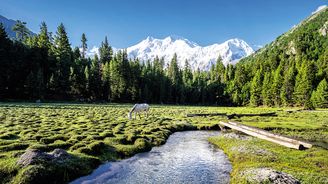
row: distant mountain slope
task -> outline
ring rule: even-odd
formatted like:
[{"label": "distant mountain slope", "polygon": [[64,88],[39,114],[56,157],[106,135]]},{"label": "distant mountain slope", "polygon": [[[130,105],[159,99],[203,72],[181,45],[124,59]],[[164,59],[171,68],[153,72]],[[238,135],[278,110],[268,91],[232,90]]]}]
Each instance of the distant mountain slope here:
[{"label": "distant mountain slope", "polygon": [[214,63],[219,56],[221,57],[225,65],[230,64],[234,64],[240,59],[253,53],[254,51],[246,42],[240,39],[230,39],[223,43],[219,44],[215,44],[204,47],[199,46],[199,45],[184,38],[174,36],[170,36],[163,39],[158,39],[151,37],[147,37],[146,39],[135,45],[127,48],[128,56],[131,58],[138,58],[143,61],[152,60],[157,56],[159,57],[163,57],[166,62],[170,62],[175,52],[178,56],[178,61],[180,66],[184,65],[185,60],[188,60],[193,70],[195,70],[198,68],[202,70],[209,70],[210,66]]},{"label": "distant mountain slope", "polygon": [[247,62],[247,61],[263,59],[269,55],[275,55],[277,57],[279,62],[282,58],[278,56],[284,55],[289,58],[294,57],[301,55],[306,55],[308,60],[318,60],[320,56],[328,46],[328,6],[323,6],[306,19],[297,25],[292,28],[287,32],[280,36],[275,40],[248,57],[243,58],[241,62]]},{"label": "distant mountain slope", "polygon": [[[16,34],[12,29],[12,28],[16,23],[16,21],[11,19],[9,19],[1,15],[0,16],[0,23],[2,23],[4,25],[5,29],[5,30],[7,33],[10,39],[11,38],[16,38]],[[31,30],[30,33],[30,34],[34,35],[35,33],[34,34]]]}]

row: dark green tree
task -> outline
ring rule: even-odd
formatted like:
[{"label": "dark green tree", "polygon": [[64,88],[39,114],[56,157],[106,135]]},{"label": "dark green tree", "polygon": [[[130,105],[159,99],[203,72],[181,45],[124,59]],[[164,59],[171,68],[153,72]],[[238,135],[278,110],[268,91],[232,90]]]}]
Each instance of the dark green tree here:
[{"label": "dark green tree", "polygon": [[272,83],[272,77],[271,72],[265,72],[264,78],[263,80],[262,91],[262,95],[263,105],[268,106],[272,106],[274,105],[273,100]]},{"label": "dark green tree", "polygon": [[15,25],[12,28],[13,31],[16,32],[16,37],[18,41],[23,42],[29,35],[29,31],[26,27],[26,22],[23,22],[19,20],[17,20]]},{"label": "dark green tree", "polygon": [[65,28],[63,24],[60,24],[57,29],[57,30],[54,42],[54,54],[56,58],[57,66],[55,73],[55,89],[60,95],[65,96],[68,92],[70,88],[70,83],[69,79],[70,75],[70,68],[72,64],[72,52],[71,48]]},{"label": "dark green tree", "polygon": [[90,69],[90,75],[91,73],[89,80],[89,87],[91,95],[91,99],[96,100],[100,100],[102,92],[101,88],[102,84],[102,80],[100,79],[102,78],[100,68],[100,62],[97,55],[96,54],[93,60],[92,58],[92,61]]},{"label": "dark green tree", "polygon": [[12,62],[10,58],[11,58],[11,56],[10,52],[13,48],[13,45],[10,39],[9,39],[5,30],[2,23],[0,23],[0,85],[0,98],[4,99],[7,95],[6,95],[8,92],[8,83],[10,82],[8,79],[11,73],[10,70],[10,66]]},{"label": "dark green tree", "polygon": [[284,78],[282,87],[281,92],[281,96],[282,104],[285,106],[291,106],[289,105],[293,104],[293,95],[295,83],[296,73],[296,69],[294,65],[292,65],[287,71],[287,72]]},{"label": "dark green tree", "polygon": [[101,47],[99,48],[100,60],[101,63],[104,64],[111,61],[113,56],[113,51],[111,47],[108,42],[107,37],[106,35],[104,42],[101,43]]},{"label": "dark green tree", "polygon": [[282,68],[280,64],[274,73],[272,87],[273,101],[275,105],[276,106],[280,106],[281,104],[281,94],[280,96],[281,88],[283,83]]},{"label": "dark green tree", "polygon": [[252,81],[251,85],[251,89],[250,94],[251,94],[250,99],[250,104],[253,106],[257,106],[261,105],[262,101],[261,97],[262,87],[262,77],[261,75],[262,71],[260,70],[258,70],[255,75]]},{"label": "dark green tree", "polygon": [[295,104],[300,106],[304,106],[304,108],[311,108],[311,102],[310,100],[313,88],[313,83],[315,76],[316,71],[315,70],[315,66],[313,62],[307,61],[303,61],[302,68],[301,66],[300,70],[297,75],[296,78],[295,86],[293,95]]},{"label": "dark green tree", "polygon": [[314,91],[313,91],[311,99],[312,102],[315,107],[324,108],[328,108],[328,85],[326,79],[323,79],[319,84],[316,90]]},{"label": "dark green tree", "polygon": [[81,39],[81,44],[82,42],[81,49],[82,47],[81,55],[83,59],[86,57],[86,53],[88,48],[87,43],[87,39],[85,33],[83,33]]}]

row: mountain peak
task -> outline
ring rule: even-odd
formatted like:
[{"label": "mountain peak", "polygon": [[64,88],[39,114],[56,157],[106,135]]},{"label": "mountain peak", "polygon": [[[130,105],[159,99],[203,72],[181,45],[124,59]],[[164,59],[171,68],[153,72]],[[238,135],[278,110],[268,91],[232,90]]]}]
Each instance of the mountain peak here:
[{"label": "mountain peak", "polygon": [[171,35],[163,39],[163,41],[174,42],[181,41],[185,43],[191,47],[197,47],[198,45],[198,44],[187,39],[181,36],[173,35]]},{"label": "mountain peak", "polygon": [[176,35],[171,35],[163,39],[169,39],[173,41],[180,40],[188,40],[184,38],[184,37]]},{"label": "mountain peak", "polygon": [[312,15],[322,11],[325,9],[327,9],[328,7],[327,5],[321,5],[323,6],[319,6],[313,13],[312,11]]},{"label": "mountain peak", "polygon": [[170,62],[175,52],[178,57],[179,66],[183,66],[186,59],[190,62],[192,69],[195,70],[198,68],[202,70],[209,70],[212,64],[216,61],[219,56],[222,58],[225,65],[230,64],[235,64],[240,59],[253,53],[254,51],[244,40],[237,38],[231,39],[221,44],[215,44],[204,47],[199,46],[198,44],[191,41],[183,37],[174,35],[171,35],[161,39],[154,38],[149,35],[146,39],[135,45],[127,48],[129,58],[138,58],[142,61],[153,60],[156,56],[163,57],[166,63]]},{"label": "mountain peak", "polygon": [[153,41],[155,39],[153,37],[149,36],[144,40],[149,41]]}]

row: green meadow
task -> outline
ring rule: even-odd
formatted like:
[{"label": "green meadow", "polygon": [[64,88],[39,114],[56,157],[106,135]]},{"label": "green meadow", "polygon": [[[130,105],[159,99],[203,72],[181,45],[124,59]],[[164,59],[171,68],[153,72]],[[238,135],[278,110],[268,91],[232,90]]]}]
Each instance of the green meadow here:
[{"label": "green meadow", "polygon": [[[0,183],[42,183],[46,181],[51,181],[59,183],[66,183],[80,176],[88,174],[99,165],[105,161],[123,159],[140,152],[148,151],[154,146],[164,144],[169,135],[177,131],[192,130],[200,129],[205,130],[210,129],[219,130],[218,121],[227,121],[226,117],[221,116],[203,117],[185,117],[189,113],[215,113],[224,112],[229,114],[236,113],[252,113],[277,112],[278,117],[245,117],[234,119],[245,124],[265,129],[273,132],[308,141],[324,146],[328,145],[328,114],[325,110],[311,111],[304,111],[289,113],[282,108],[218,107],[178,106],[151,105],[150,115],[147,119],[142,115],[135,120],[128,120],[127,114],[132,106],[131,104],[59,104],[45,103],[41,104],[17,103],[0,103]],[[228,156],[233,166],[231,183],[239,183],[243,180],[242,171],[249,168],[266,166],[281,170],[291,174],[305,183],[318,182],[323,181],[324,177],[328,176],[328,150],[318,146],[304,151],[293,150],[265,141],[254,138],[247,140],[238,140],[221,137],[214,137],[209,140],[222,149]],[[41,162],[23,167],[17,164],[20,157],[27,149],[35,149],[50,152],[57,148],[65,149],[73,157],[60,163],[52,164]],[[251,152],[239,152],[232,148],[237,146],[244,146],[254,149],[260,148],[269,151],[270,155],[258,155]]]}]

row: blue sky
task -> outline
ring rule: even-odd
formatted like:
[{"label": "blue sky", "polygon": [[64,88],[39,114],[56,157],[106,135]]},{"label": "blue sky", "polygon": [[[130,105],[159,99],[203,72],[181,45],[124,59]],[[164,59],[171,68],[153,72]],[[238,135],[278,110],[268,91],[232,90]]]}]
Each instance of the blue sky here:
[{"label": "blue sky", "polygon": [[137,43],[148,36],[152,36],[158,38],[163,38],[170,35],[179,35],[197,43],[203,46],[215,43],[220,43],[231,38],[239,38],[243,39],[250,44],[265,45],[273,40],[282,33],[287,31],[293,26],[308,16],[321,5],[327,4],[327,0],[187,0],[87,0],[1,0],[0,10],[0,14],[6,17],[14,20],[18,19],[26,21],[30,29],[35,32],[39,32],[39,26],[41,21],[45,21],[49,28],[54,33],[57,27],[62,21],[66,27],[71,42],[74,47],[80,45],[80,37],[83,32],[87,34],[89,48],[100,43],[103,39],[107,35],[112,46],[119,48],[127,47]]}]

